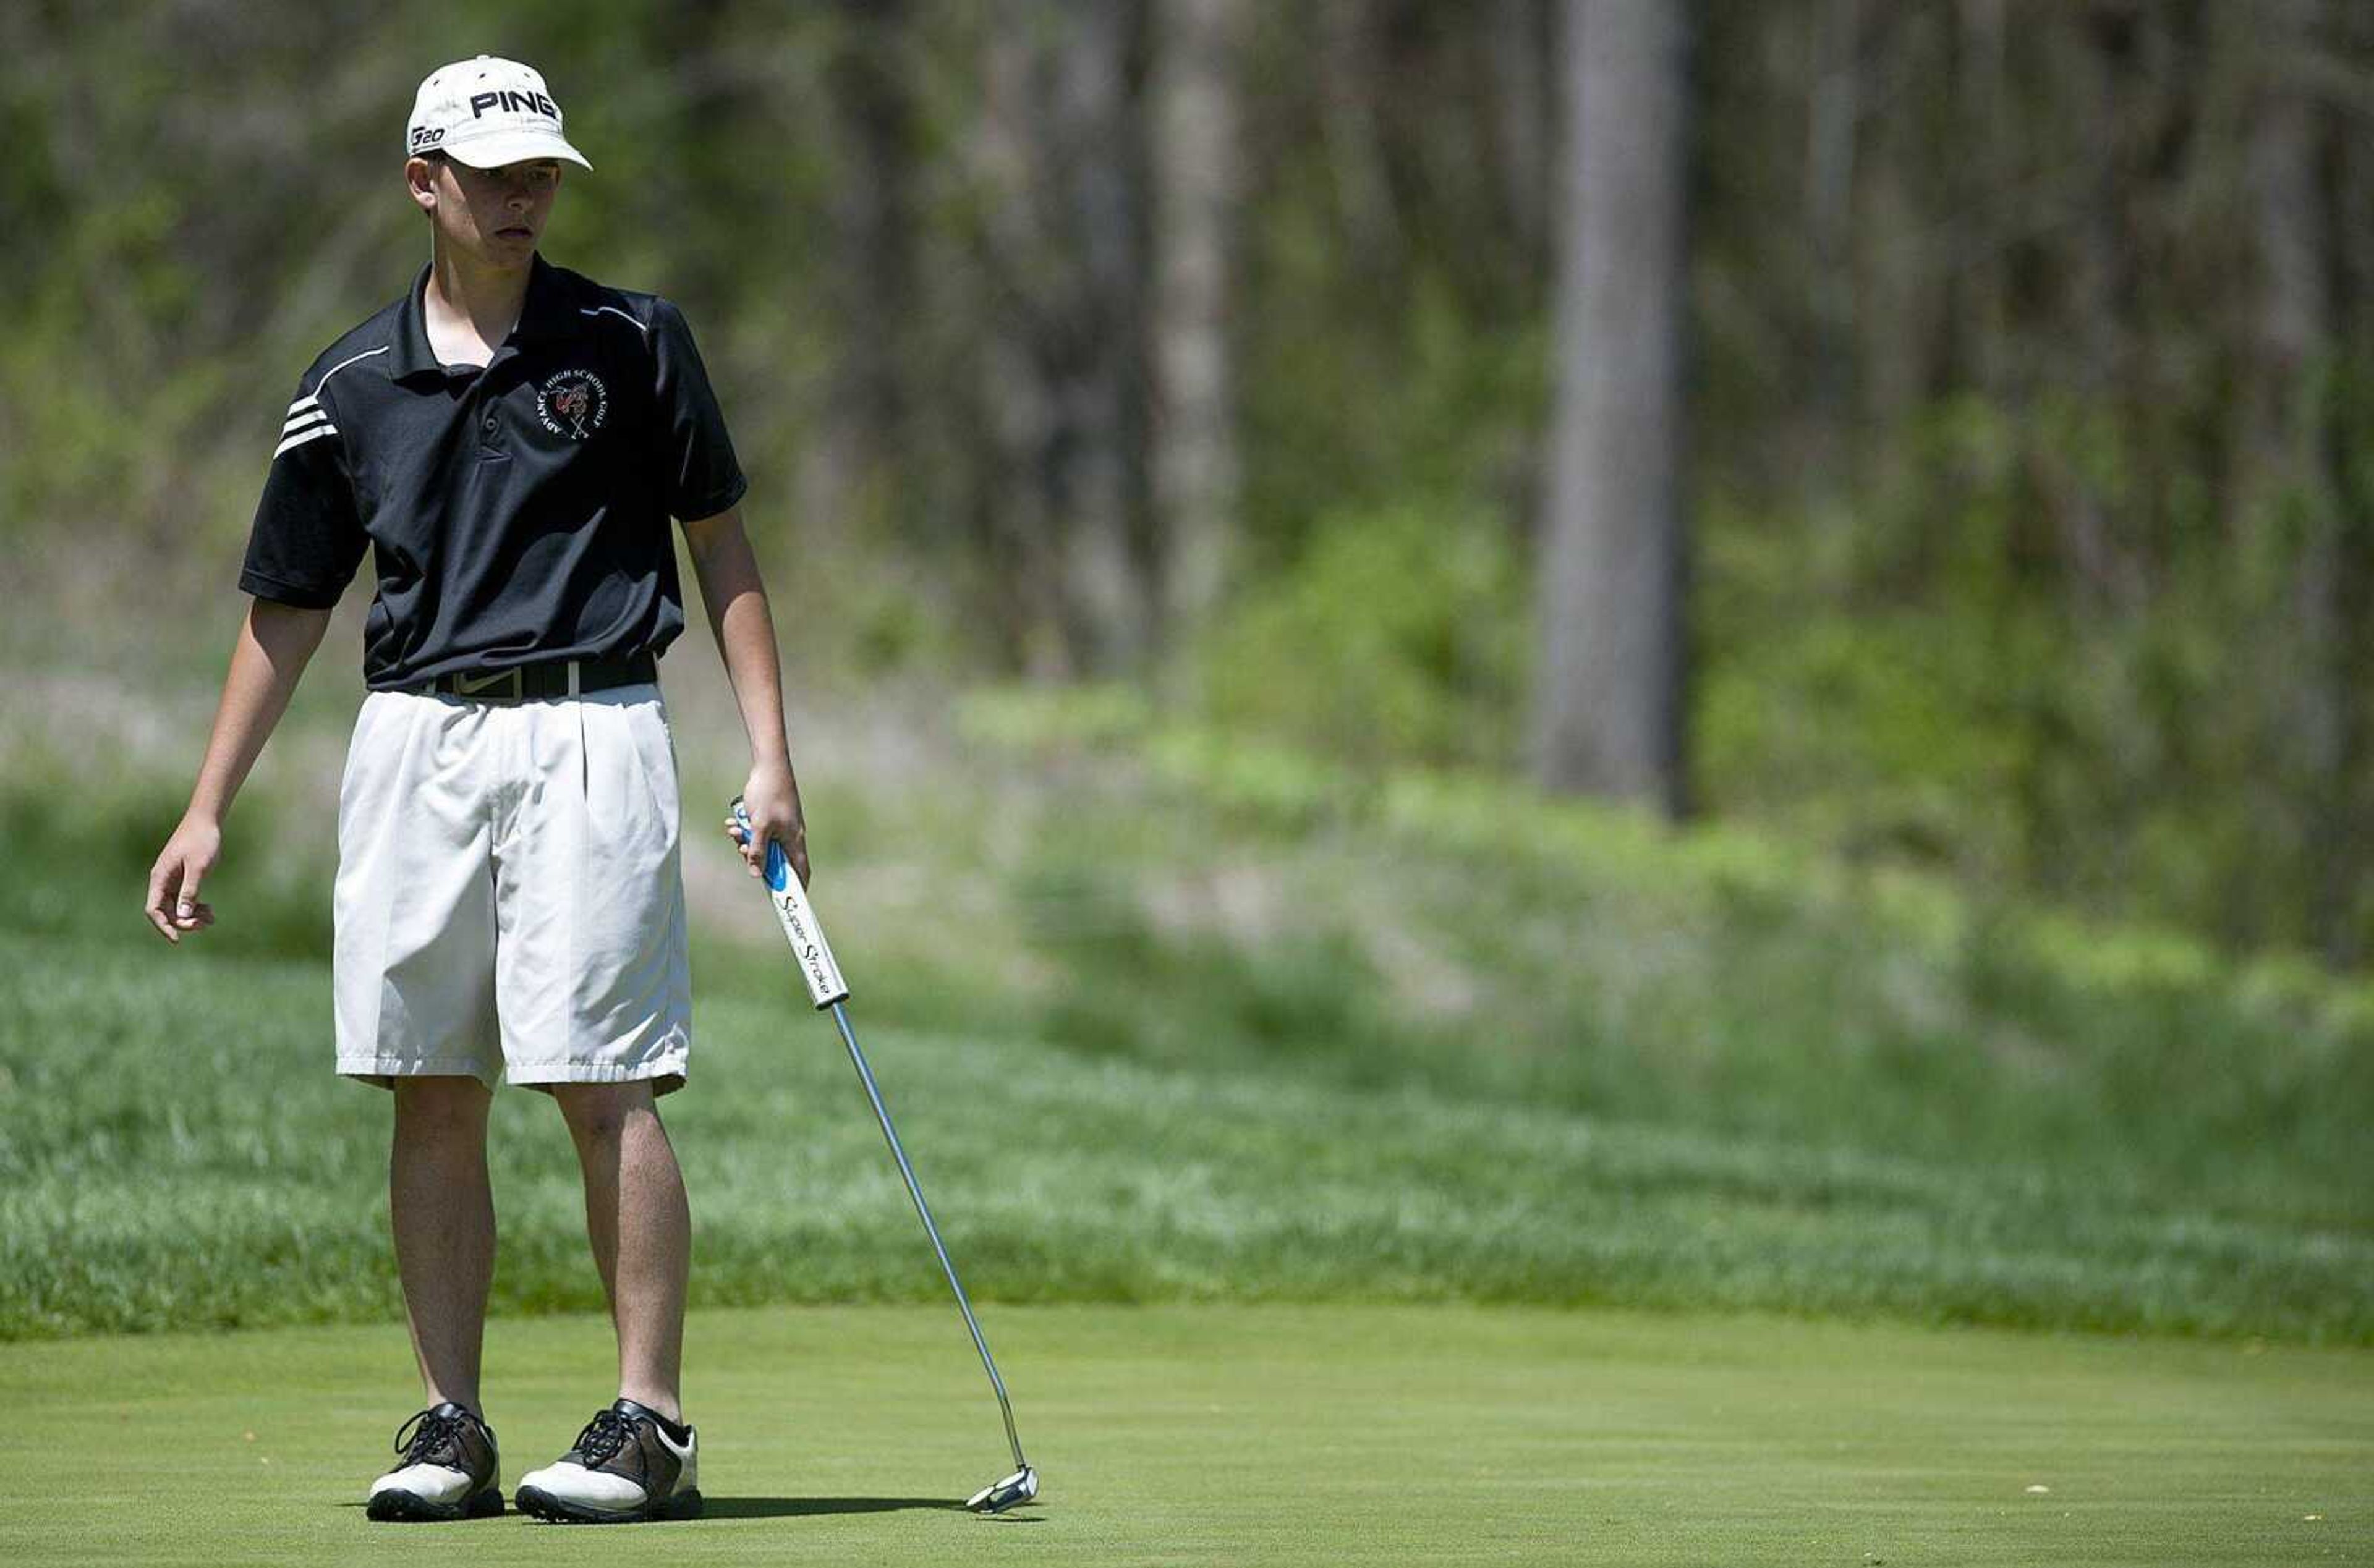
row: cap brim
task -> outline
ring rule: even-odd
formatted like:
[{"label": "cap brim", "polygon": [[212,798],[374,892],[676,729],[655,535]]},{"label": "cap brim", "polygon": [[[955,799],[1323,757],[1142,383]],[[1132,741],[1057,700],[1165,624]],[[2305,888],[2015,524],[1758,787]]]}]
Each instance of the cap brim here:
[{"label": "cap brim", "polygon": [[545,159],[563,159],[592,171],[592,164],[561,136],[546,133],[524,132],[498,132],[458,144],[448,143],[442,149],[451,158],[476,169],[490,170],[519,162]]}]

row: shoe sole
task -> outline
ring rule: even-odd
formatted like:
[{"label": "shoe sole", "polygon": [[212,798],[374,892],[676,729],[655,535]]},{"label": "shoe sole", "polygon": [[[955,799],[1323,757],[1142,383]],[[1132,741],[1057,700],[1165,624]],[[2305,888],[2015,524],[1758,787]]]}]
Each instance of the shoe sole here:
[{"label": "shoe sole", "polygon": [[630,1510],[616,1511],[599,1509],[568,1500],[534,1486],[522,1486],[513,1501],[521,1511],[537,1519],[551,1523],[613,1524],[696,1519],[702,1512],[702,1496],[698,1489],[688,1490]]},{"label": "shoe sole", "polygon": [[401,1489],[389,1489],[370,1497],[366,1514],[372,1521],[411,1523],[452,1522],[464,1519],[500,1516],[504,1511],[504,1500],[499,1491],[490,1488],[473,1496],[464,1504],[438,1504]]}]

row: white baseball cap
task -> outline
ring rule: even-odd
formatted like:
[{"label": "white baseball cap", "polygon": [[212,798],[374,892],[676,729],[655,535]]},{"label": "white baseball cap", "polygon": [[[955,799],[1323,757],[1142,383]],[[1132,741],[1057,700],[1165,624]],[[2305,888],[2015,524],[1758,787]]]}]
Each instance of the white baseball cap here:
[{"label": "white baseball cap", "polygon": [[439,150],[473,168],[488,169],[531,159],[560,158],[591,170],[592,165],[563,137],[561,111],[537,70],[519,63],[483,54],[440,67],[420,83],[407,127],[406,157]]}]

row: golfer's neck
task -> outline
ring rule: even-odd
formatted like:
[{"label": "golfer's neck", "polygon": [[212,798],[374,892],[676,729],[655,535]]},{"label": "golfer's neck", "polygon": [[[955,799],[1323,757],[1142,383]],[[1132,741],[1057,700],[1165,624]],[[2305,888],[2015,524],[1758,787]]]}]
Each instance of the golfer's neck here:
[{"label": "golfer's neck", "polygon": [[428,287],[431,297],[426,303],[432,314],[468,323],[490,348],[499,344],[522,313],[533,263],[508,268],[488,267],[441,243],[432,243],[432,265]]}]

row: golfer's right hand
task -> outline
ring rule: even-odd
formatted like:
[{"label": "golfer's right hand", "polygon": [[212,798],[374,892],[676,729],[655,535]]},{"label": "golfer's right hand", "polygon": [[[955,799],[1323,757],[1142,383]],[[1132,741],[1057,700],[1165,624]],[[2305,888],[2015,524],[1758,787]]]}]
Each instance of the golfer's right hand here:
[{"label": "golfer's right hand", "polygon": [[151,868],[145,915],[167,941],[178,943],[182,934],[205,929],[215,922],[215,911],[199,897],[202,881],[214,868],[220,854],[221,832],[218,825],[202,818],[184,817]]}]

